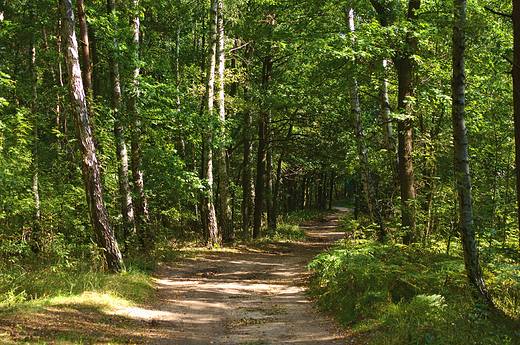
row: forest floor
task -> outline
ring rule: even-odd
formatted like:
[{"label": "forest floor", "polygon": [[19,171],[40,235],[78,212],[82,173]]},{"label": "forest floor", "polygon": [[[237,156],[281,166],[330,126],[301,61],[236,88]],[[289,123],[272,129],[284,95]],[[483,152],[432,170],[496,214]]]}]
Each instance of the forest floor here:
[{"label": "forest floor", "polygon": [[[355,343],[344,330],[327,314],[318,311],[305,293],[305,284],[311,273],[306,270],[306,265],[316,255],[330,247],[338,240],[344,237],[344,233],[335,231],[338,221],[338,214],[330,214],[318,219],[300,224],[300,228],[305,229],[308,235],[307,240],[299,242],[251,242],[211,251],[205,251],[193,258],[183,260],[171,265],[163,265],[154,273],[156,277],[157,295],[148,305],[122,307],[106,311],[76,305],[48,308],[40,314],[8,320],[0,320],[0,329],[15,343],[21,342],[53,344],[68,343],[77,336],[78,343],[99,344],[129,343],[134,344],[246,344],[250,345],[269,344],[338,344]],[[65,337],[68,341],[55,341],[53,335],[61,338]],[[98,335],[92,339],[92,331]]]}]

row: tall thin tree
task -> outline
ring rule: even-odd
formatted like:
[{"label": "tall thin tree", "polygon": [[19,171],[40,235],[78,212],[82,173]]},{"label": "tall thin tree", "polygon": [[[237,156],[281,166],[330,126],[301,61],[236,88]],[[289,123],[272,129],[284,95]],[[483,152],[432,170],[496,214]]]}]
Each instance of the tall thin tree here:
[{"label": "tall thin tree", "polygon": [[102,250],[109,270],[122,272],[125,268],[121,253],[110,224],[109,216],[105,206],[103,189],[101,183],[101,177],[88,116],[87,105],[80,68],[78,49],[78,45],[74,28],[74,14],[71,0],[60,0],[59,5],[61,15],[64,44],[64,57],[68,80],[68,87],[71,104],[72,115],[73,115],[78,143],[82,158],[82,173],[89,212],[94,231],[97,244]]},{"label": "tall thin tree", "polygon": [[229,187],[229,177],[227,165],[227,151],[225,145],[225,139],[227,135],[226,122],[225,97],[225,40],[224,31],[223,8],[222,0],[218,0],[218,59],[219,61],[217,85],[218,94],[217,101],[219,109],[218,116],[220,131],[219,135],[222,140],[219,140],[217,165],[219,178],[220,210],[220,226],[222,233],[223,241],[228,242],[234,239],[233,223]]},{"label": "tall thin tree", "polygon": [[221,241],[218,229],[217,221],[214,203],[213,176],[213,129],[210,121],[213,116],[214,108],[214,94],[215,74],[217,50],[218,34],[218,0],[211,0],[210,7],[210,24],[206,72],[205,89],[205,110],[208,117],[206,122],[207,124],[203,134],[203,157],[202,178],[206,180],[207,186],[206,194],[203,199],[202,207],[204,232],[208,246],[212,247]]},{"label": "tall thin tree", "polygon": [[466,272],[473,295],[477,300],[483,301],[492,307],[493,303],[486,286],[482,273],[479,260],[479,255],[473,221],[472,201],[469,162],[467,135],[465,120],[465,46],[466,0],[454,0],[455,13],[453,22],[452,55],[453,76],[452,81],[452,116],[455,168],[458,194],[459,214],[458,226],[461,236],[463,248]]},{"label": "tall thin tree", "polygon": [[110,74],[111,98],[111,108],[115,119],[114,128],[114,132],[116,140],[116,151],[118,162],[119,194],[123,219],[124,238],[136,233],[133,203],[129,181],[129,174],[128,153],[125,135],[125,127],[122,110],[122,97],[118,57],[118,43],[116,37],[116,5],[115,0],[107,0],[107,9],[112,28],[113,35],[112,40],[112,50],[109,58]]}]

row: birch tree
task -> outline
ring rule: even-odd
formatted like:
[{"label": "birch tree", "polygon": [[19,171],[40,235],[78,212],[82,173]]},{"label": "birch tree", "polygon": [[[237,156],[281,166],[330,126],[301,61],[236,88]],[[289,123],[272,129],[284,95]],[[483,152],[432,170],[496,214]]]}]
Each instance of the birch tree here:
[{"label": "birch tree", "polygon": [[64,45],[64,56],[68,80],[68,87],[77,138],[82,160],[82,173],[89,212],[94,231],[97,244],[102,250],[109,270],[122,272],[125,268],[121,253],[110,224],[109,216],[105,206],[101,177],[89,121],[86,98],[81,75],[78,50],[78,45],[74,28],[74,15],[71,0],[60,0],[60,11],[62,19],[62,25]]},{"label": "birch tree", "polygon": [[[350,77],[350,115],[354,130],[357,146],[358,155],[360,166],[360,172],[364,194],[368,206],[370,217],[373,221],[377,223],[379,230],[378,236],[380,240],[384,240],[385,234],[380,209],[373,182],[369,166],[368,153],[363,127],[360,108],[357,81],[356,77]],[[352,43],[355,44],[354,30],[355,32],[354,13],[352,8],[349,9],[345,8],[346,21],[352,36]]]},{"label": "birch tree", "polygon": [[455,13],[453,22],[452,55],[453,76],[452,81],[452,116],[455,168],[458,195],[459,215],[458,228],[461,234],[466,272],[473,296],[480,301],[484,301],[489,305],[494,305],[485,283],[480,265],[477,243],[473,222],[473,215],[469,161],[467,135],[465,120],[465,44],[466,0],[454,0]]}]

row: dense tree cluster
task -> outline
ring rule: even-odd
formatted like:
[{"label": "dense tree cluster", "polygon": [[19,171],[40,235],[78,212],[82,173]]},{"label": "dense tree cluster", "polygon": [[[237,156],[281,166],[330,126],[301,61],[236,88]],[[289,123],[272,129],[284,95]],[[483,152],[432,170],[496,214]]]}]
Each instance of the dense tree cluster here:
[{"label": "dense tree cluster", "polygon": [[[469,214],[471,232],[490,245],[517,239],[518,225],[515,197],[517,184],[513,106],[513,77],[518,74],[518,46],[513,47],[513,2],[497,0],[490,9],[486,1],[468,0],[451,2],[433,0],[295,1],[260,0],[240,1],[212,0],[171,1],[63,0],[0,0],[0,237],[5,255],[43,251],[58,236],[73,245],[89,244],[91,237],[104,251],[109,268],[120,271],[124,266],[117,242],[125,252],[151,250],[154,243],[198,235],[211,247],[241,237],[260,237],[263,226],[275,227],[280,214],[302,209],[331,207],[332,200],[349,201],[357,214],[366,213],[378,227],[374,237],[409,242],[451,241]],[[466,157],[459,152],[454,166],[454,145],[467,129]],[[455,73],[457,44],[459,58],[466,58],[463,70]],[[469,199],[460,199],[461,193],[473,189]],[[458,212],[462,202],[473,209]],[[452,101],[464,104],[465,109],[452,107]],[[459,162],[469,163],[470,169],[458,167]],[[455,130],[458,122],[465,131]]]}]

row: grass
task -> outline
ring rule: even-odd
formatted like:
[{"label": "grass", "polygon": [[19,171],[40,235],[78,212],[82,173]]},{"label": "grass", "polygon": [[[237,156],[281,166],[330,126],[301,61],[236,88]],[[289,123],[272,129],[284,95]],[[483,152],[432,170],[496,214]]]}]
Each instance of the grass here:
[{"label": "grass", "polygon": [[357,341],[372,344],[520,344],[520,279],[518,262],[505,257],[495,248],[492,255],[484,250],[483,258],[486,281],[498,308],[498,312],[488,310],[475,305],[472,301],[466,279],[460,245],[452,243],[451,254],[447,255],[440,242],[430,246],[405,246],[393,243],[381,244],[361,235],[360,225],[346,222],[345,227],[355,227],[346,231],[352,235],[339,246],[318,256],[308,267],[314,273],[309,285],[309,291],[320,307],[334,313],[340,321],[349,328]]}]

